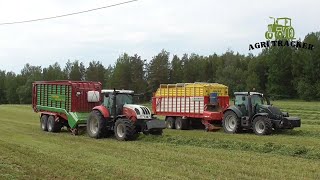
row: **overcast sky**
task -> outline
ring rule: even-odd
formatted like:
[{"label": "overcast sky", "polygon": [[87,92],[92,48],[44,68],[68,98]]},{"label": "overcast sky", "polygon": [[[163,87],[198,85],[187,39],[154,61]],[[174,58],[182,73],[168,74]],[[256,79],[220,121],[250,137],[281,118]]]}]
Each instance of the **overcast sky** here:
[{"label": "overcast sky", "polygon": [[[302,1],[282,0],[257,1],[251,0],[227,0],[223,1],[203,0],[140,0],[140,1],[120,6],[68,17],[51,20],[22,24],[0,26],[0,70],[19,72],[26,63],[45,67],[58,61],[63,67],[67,60],[79,60],[87,64],[92,60],[99,60],[106,66],[113,64],[121,53],[138,54],[144,59],[150,59],[164,48],[172,54],[182,55],[184,53],[197,53],[203,55],[207,55],[215,53],[221,54],[229,49],[242,54],[249,54],[249,44],[265,40],[264,35],[268,24],[273,21],[268,16],[279,17],[289,17],[293,19],[292,24],[295,29],[297,38],[303,38],[307,33],[320,30],[320,0],[306,0]],[[127,0],[30,0],[26,1],[16,0],[0,0],[0,23],[33,19],[64,14],[119,3]],[[260,50],[253,50],[252,53],[257,54]]]}]

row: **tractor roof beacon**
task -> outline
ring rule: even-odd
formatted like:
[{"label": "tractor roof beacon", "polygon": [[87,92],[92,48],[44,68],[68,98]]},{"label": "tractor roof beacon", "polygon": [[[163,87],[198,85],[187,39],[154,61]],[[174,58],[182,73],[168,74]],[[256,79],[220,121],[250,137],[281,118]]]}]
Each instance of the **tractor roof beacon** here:
[{"label": "tractor roof beacon", "polygon": [[240,132],[245,129],[251,129],[258,135],[270,135],[274,129],[291,129],[301,126],[301,122],[300,118],[296,117],[290,117],[287,112],[281,112],[279,108],[275,107],[270,103],[269,99],[265,97],[262,93],[256,92],[234,92],[235,98],[234,105],[231,106],[224,111],[224,115],[222,125],[226,133],[236,133]]}]

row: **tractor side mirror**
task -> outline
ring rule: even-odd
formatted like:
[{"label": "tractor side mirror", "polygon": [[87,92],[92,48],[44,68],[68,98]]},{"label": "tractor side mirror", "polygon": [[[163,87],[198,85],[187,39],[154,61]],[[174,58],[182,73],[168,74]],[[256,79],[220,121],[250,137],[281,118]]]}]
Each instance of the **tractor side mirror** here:
[{"label": "tractor side mirror", "polygon": [[245,101],[246,100],[245,96],[242,96],[242,101]]},{"label": "tractor side mirror", "polygon": [[107,93],[106,92],[105,97],[109,97],[109,93]]},{"label": "tractor side mirror", "polygon": [[264,96],[267,103],[267,105],[271,105],[272,107],[272,104],[270,102],[270,98],[268,96]]}]

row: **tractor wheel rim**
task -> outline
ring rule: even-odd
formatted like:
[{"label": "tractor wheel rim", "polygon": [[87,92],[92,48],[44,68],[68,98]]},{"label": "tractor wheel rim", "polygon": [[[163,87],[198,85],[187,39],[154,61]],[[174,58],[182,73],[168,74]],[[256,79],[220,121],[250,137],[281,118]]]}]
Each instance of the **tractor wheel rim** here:
[{"label": "tractor wheel rim", "polygon": [[98,122],[96,118],[92,118],[94,119],[91,119],[90,124],[90,131],[94,134],[96,134],[98,131]]},{"label": "tractor wheel rim", "polygon": [[260,134],[264,132],[265,128],[264,122],[260,120],[261,121],[257,121],[255,125],[255,128],[256,132]]},{"label": "tractor wheel rim", "polygon": [[226,127],[228,131],[234,131],[234,130],[236,126],[236,118],[234,116],[230,115],[226,118],[226,122],[224,123],[226,123]]},{"label": "tractor wheel rim", "polygon": [[124,138],[125,133],[125,129],[123,125],[121,124],[120,123],[117,127],[117,133],[118,137],[122,138],[123,136]]}]

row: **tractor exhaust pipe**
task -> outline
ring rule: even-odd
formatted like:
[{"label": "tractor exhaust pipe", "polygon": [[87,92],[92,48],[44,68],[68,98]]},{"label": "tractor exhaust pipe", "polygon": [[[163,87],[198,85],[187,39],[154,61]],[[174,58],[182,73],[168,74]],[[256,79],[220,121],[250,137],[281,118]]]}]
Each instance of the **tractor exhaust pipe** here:
[{"label": "tractor exhaust pipe", "polygon": [[248,92],[248,112],[249,120],[249,124],[251,124],[252,114],[253,114],[252,109],[252,105],[250,92]]},{"label": "tractor exhaust pipe", "polygon": [[116,107],[116,97],[117,93],[115,87],[114,90],[112,94],[113,94],[112,100],[113,98],[112,112],[113,117],[115,120],[117,116]]}]

